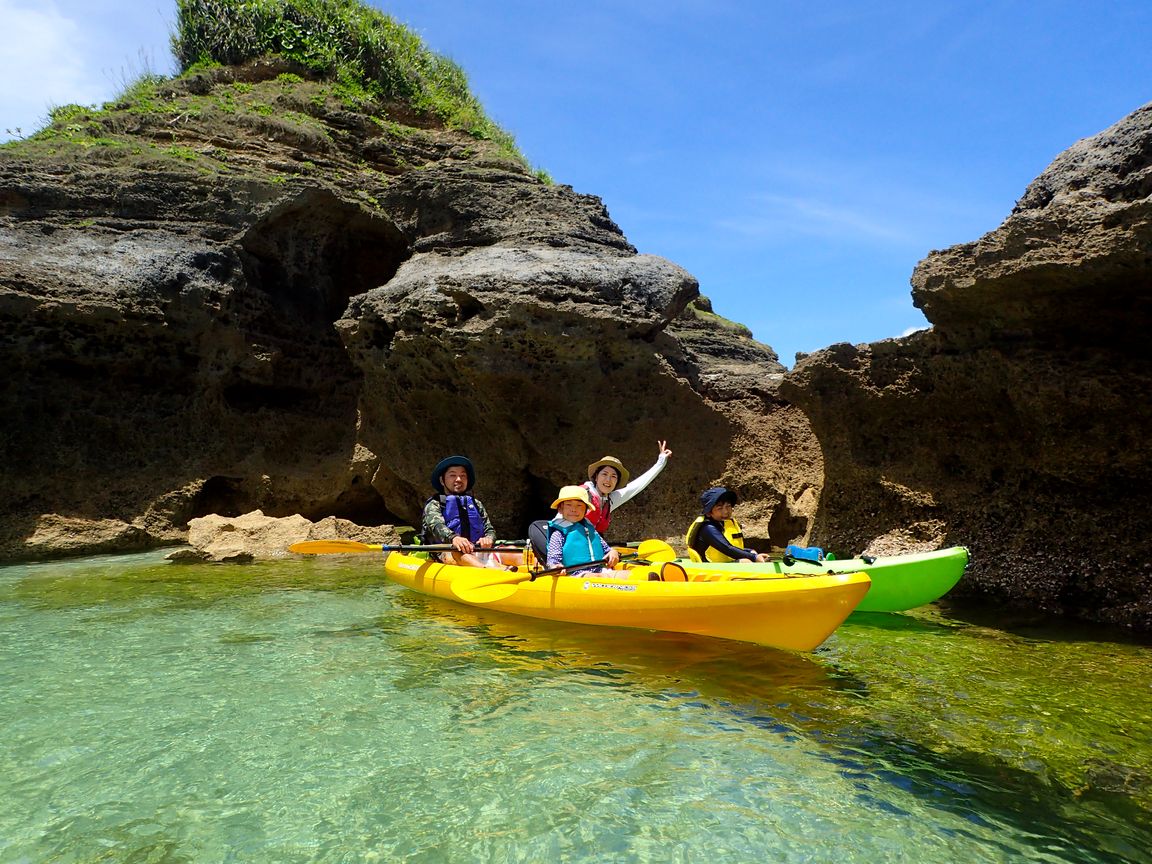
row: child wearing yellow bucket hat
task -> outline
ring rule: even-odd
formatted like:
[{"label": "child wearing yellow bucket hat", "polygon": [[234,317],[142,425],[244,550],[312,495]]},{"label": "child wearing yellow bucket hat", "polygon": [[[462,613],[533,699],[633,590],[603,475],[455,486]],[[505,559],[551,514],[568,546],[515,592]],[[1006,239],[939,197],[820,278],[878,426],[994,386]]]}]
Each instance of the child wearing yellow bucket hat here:
[{"label": "child wearing yellow bucket hat", "polygon": [[594,561],[604,560],[610,568],[619,562],[619,554],[607,544],[586,516],[591,506],[588,491],[580,486],[571,485],[562,487],[556,499],[551,506],[560,512],[548,525],[547,566],[551,568],[562,567],[569,568],[568,575],[587,575],[600,572],[599,567],[579,567]]},{"label": "child wearing yellow bucket hat", "polygon": [[620,460],[613,456],[606,456],[590,464],[587,471],[588,480],[582,485],[589,493],[589,511],[587,518],[601,535],[607,534],[613,510],[621,506],[646,488],[664,468],[672,452],[666,447],[666,441],[658,441],[658,456],[655,464],[631,483],[629,473]]}]

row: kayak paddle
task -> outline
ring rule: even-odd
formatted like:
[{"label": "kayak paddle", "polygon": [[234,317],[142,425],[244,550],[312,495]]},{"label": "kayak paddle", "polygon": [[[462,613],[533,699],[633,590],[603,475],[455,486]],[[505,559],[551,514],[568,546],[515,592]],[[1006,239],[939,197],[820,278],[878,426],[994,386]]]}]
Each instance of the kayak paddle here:
[{"label": "kayak paddle", "polygon": [[606,564],[609,560],[605,558],[567,567],[556,567],[536,572],[508,572],[488,574],[480,573],[453,579],[451,583],[451,590],[460,599],[470,603],[482,603],[495,602],[511,596],[516,592],[518,583],[534,580],[539,577],[559,575],[570,569],[582,569]]},{"label": "kayak paddle", "polygon": [[671,561],[678,557],[676,550],[671,545],[664,541],[656,539],[650,539],[640,542],[636,548],[637,556],[656,562]]},{"label": "kayak paddle", "polygon": [[[302,554],[349,554],[375,552],[390,552],[394,551],[409,552],[424,551],[433,552],[452,551],[454,547],[450,544],[421,545],[417,544],[401,544],[393,545],[364,543],[345,539],[332,539],[328,540],[306,540],[291,544],[288,548],[290,552]],[[478,552],[499,551],[523,551],[524,545],[508,542],[485,548],[476,547]]]}]

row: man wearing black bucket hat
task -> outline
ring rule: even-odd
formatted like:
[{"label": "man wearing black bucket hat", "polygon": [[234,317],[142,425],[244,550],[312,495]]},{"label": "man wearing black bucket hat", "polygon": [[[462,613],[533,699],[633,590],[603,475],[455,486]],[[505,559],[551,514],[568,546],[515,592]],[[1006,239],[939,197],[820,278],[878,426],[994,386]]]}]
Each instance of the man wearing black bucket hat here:
[{"label": "man wearing black bucket hat", "polygon": [[711,487],[701,495],[702,515],[696,518],[688,530],[685,538],[692,560],[716,562],[762,562],[770,560],[768,555],[744,548],[742,531],[738,523],[732,516],[733,508],[737,501],[737,494],[724,487]]},{"label": "man wearing black bucket hat", "polygon": [[471,461],[463,456],[448,456],[438,463],[431,474],[431,484],[438,494],[431,497],[425,502],[422,521],[422,536],[424,544],[451,544],[454,551],[441,553],[440,558],[442,562],[482,567],[487,565],[475,552],[493,546],[496,533],[483,504],[471,494],[475,479],[475,470]]}]

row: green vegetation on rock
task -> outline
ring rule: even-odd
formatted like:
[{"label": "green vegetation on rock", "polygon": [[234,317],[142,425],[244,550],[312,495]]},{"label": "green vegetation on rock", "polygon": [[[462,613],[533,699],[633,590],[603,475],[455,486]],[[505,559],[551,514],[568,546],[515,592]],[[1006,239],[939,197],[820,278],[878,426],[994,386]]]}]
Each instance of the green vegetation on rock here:
[{"label": "green vegetation on rock", "polygon": [[752,331],[745,325],[723,317],[713,311],[710,299],[701,295],[688,304],[685,311],[695,319],[702,321],[713,327],[732,332],[748,338],[752,338]]},{"label": "green vegetation on rock", "polygon": [[364,104],[374,100],[405,103],[418,110],[438,117],[447,127],[463,130],[476,137],[493,140],[515,153],[514,140],[487,117],[482,107],[470,91],[465,73],[455,62],[427,50],[418,36],[389,16],[356,0],[178,0],[178,26],[171,45],[182,72],[210,62],[233,66],[276,54],[336,83],[336,94],[346,102]]},{"label": "green vegetation on rock", "polygon": [[1,145],[24,153],[67,160],[107,159],[97,154],[118,148],[136,165],[170,166],[175,162],[199,172],[216,173],[238,170],[255,179],[268,173],[245,140],[264,139],[305,154],[331,157],[343,149],[356,159],[358,120],[349,121],[349,112],[359,114],[400,143],[386,169],[391,175],[420,167],[440,152],[463,153],[466,148],[440,148],[444,132],[471,136],[477,143],[476,157],[528,170],[544,182],[552,182],[545,172],[532,169],[510,135],[493,123],[470,91],[465,74],[457,64],[428,50],[418,36],[385,14],[358,0],[176,0],[178,19],[170,41],[181,72],[173,78],[148,72],[127,83],[117,97],[101,106],[65,105],[52,109],[47,126],[27,138]]}]

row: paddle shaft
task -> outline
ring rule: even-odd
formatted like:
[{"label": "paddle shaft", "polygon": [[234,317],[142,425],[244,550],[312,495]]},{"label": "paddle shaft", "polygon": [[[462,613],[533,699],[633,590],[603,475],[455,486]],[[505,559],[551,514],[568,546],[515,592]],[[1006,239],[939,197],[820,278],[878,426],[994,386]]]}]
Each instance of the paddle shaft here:
[{"label": "paddle shaft", "polygon": [[532,581],[541,576],[557,576],[565,574],[567,570],[594,567],[608,563],[609,559],[606,558],[563,567],[556,567],[537,572],[495,574],[491,579],[479,574],[470,581],[466,578],[453,581],[451,590],[460,599],[474,603],[493,602],[504,599],[514,594],[519,583]]},{"label": "paddle shaft", "polygon": [[[428,545],[410,544],[371,544],[339,539],[315,540],[300,541],[289,546],[289,551],[301,554],[351,554],[375,552],[419,552],[417,551],[434,552],[455,551],[451,544],[432,544]],[[489,547],[475,547],[475,552],[523,551],[525,545],[516,545],[507,542]]]},{"label": "paddle shaft", "polygon": [[532,581],[539,577],[557,574],[565,574],[565,571],[572,569],[583,569],[598,566],[608,563],[609,559],[605,558],[583,563],[552,568],[534,573],[529,575],[527,581]]}]

